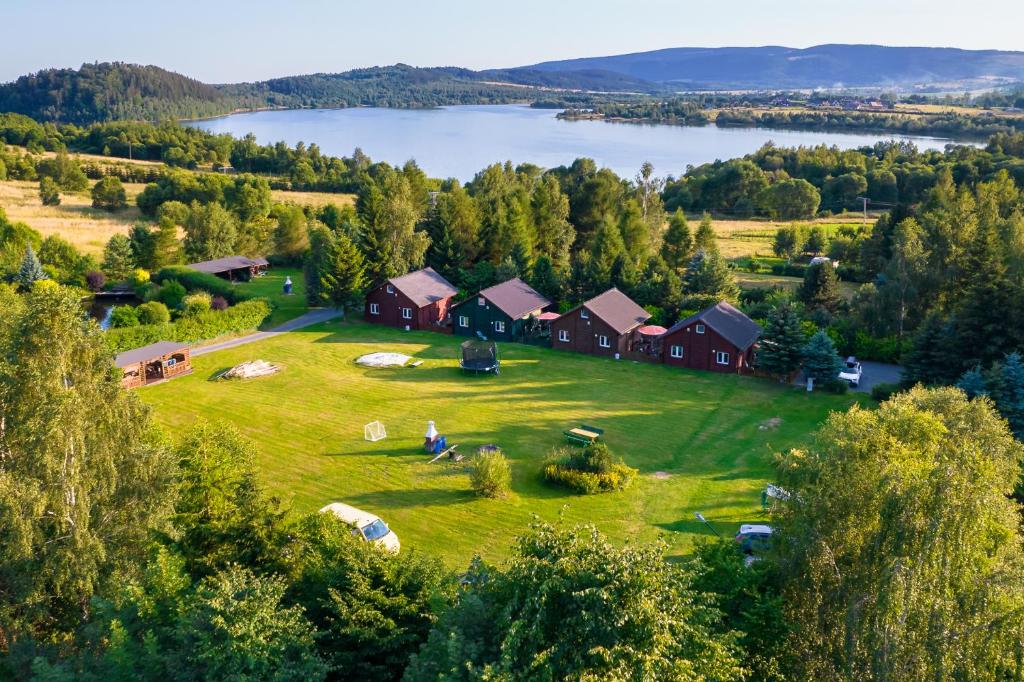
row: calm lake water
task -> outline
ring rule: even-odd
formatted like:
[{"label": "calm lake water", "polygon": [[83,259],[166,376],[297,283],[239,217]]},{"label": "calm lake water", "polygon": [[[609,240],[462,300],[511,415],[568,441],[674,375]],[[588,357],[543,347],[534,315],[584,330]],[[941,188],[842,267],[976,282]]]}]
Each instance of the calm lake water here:
[{"label": "calm lake water", "polygon": [[771,140],[781,146],[828,144],[848,149],[873,144],[880,139],[910,140],[923,149],[941,149],[951,140],[926,137],[773,130],[745,128],[692,127],[588,121],[558,121],[555,110],[535,109],[520,105],[468,105],[426,110],[371,108],[272,111],[238,114],[190,123],[214,133],[228,133],[240,137],[252,132],[260,143],[316,143],[326,155],[347,156],[358,146],[374,160],[400,164],[412,158],[432,177],[454,177],[466,182],[488,164],[510,160],[515,164],[529,162],[545,168],[568,164],[578,157],[590,157],[624,177],[633,178],[643,161],[651,161],[658,175],[681,175],[688,165],[744,156]]}]

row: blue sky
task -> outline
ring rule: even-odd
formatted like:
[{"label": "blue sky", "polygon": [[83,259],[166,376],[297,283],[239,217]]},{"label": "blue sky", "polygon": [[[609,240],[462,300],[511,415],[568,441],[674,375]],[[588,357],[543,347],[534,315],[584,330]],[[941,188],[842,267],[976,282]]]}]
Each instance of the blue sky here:
[{"label": "blue sky", "polygon": [[173,2],[96,0],[0,0],[0,22],[5,26],[0,47],[0,82],[46,67],[76,67],[84,62],[115,60],[159,65],[210,82],[229,82],[401,62],[420,66],[453,65],[480,68],[521,65],[551,59],[614,54],[677,46],[782,45],[798,47],[837,42],[1024,50],[1024,0],[861,0],[854,2],[831,0],[645,0],[513,0],[509,2],[458,0],[285,0],[177,0]]}]

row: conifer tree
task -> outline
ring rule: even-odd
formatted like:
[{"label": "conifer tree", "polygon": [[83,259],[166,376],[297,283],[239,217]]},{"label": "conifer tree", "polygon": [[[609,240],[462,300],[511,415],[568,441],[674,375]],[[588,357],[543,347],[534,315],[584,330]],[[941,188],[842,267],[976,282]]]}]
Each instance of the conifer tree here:
[{"label": "conifer tree", "polygon": [[677,272],[683,272],[692,254],[693,240],[685,215],[681,209],[677,209],[670,219],[668,227],[663,237],[660,253],[665,264]]},{"label": "conifer tree", "polygon": [[717,249],[707,250],[699,247],[688,264],[684,279],[684,292],[690,295],[716,301],[721,300],[728,300],[735,301],[740,293],[734,277],[726,262]]},{"label": "conifer tree", "polygon": [[801,364],[805,338],[800,327],[800,320],[794,307],[787,303],[782,303],[770,311],[765,329],[758,346],[756,364],[758,368],[785,381]]},{"label": "conifer tree", "polygon": [[711,217],[709,213],[704,213],[693,239],[693,247],[696,251],[702,249],[706,251],[717,250],[717,237],[714,231]]},{"label": "conifer tree", "polygon": [[962,351],[966,365],[995,361],[1003,351],[1014,346],[1013,325],[1008,324],[1008,313],[1014,308],[997,234],[991,225],[981,224],[978,229],[966,260],[964,288],[961,307],[957,314],[956,330],[957,342]]},{"label": "conifer tree", "polygon": [[823,310],[834,312],[838,306],[840,298],[839,294],[838,279],[834,266],[830,263],[818,263],[807,268],[803,282],[798,292],[798,298],[812,310]]},{"label": "conifer tree", "polygon": [[1001,415],[1008,421],[1010,428],[1018,439],[1024,439],[1024,363],[1019,353],[1014,352],[1007,355],[998,366],[997,385],[991,387],[991,395]]},{"label": "conifer tree", "polygon": [[834,380],[843,368],[843,362],[838,353],[832,340],[825,331],[821,330],[814,334],[803,348],[803,368],[806,376],[814,379],[817,384]]},{"label": "conifer tree", "polygon": [[173,222],[165,218],[160,221],[157,229],[152,235],[152,263],[151,267],[155,270],[163,267],[180,264],[183,258],[182,243],[178,238],[177,227]]},{"label": "conifer tree", "polygon": [[121,234],[115,234],[109,240],[104,250],[102,266],[104,273],[112,280],[119,281],[128,279],[136,265],[129,238]]},{"label": "conifer tree", "polygon": [[542,255],[535,261],[530,281],[531,287],[553,302],[558,302],[561,298],[561,291],[562,287],[560,279],[553,266],[550,259],[546,256]]},{"label": "conifer tree", "polygon": [[955,385],[963,391],[970,398],[988,395],[988,389],[985,377],[979,364],[975,366],[960,376]]},{"label": "conifer tree", "polygon": [[36,282],[47,278],[47,277],[30,243],[26,248],[25,254],[16,277],[16,280],[20,288],[24,290],[30,290]]}]

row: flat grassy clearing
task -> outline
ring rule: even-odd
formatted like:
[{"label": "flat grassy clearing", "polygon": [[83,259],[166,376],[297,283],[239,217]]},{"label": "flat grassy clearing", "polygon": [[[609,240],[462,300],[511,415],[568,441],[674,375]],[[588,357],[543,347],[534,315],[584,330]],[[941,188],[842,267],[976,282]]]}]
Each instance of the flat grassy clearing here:
[{"label": "flat grassy clearing", "polygon": [[89,190],[75,194],[62,193],[60,206],[43,206],[38,195],[39,184],[35,181],[23,181],[9,180],[0,182],[0,205],[6,212],[9,219],[25,223],[45,236],[55,234],[67,240],[83,252],[100,256],[106,243],[113,234],[126,234],[134,224],[144,219],[135,204],[135,198],[144,188],[144,184],[124,183],[129,205],[123,209],[113,212],[92,208]]},{"label": "flat grassy clearing", "polygon": [[[808,227],[815,226],[822,227],[828,236],[835,234],[843,226],[856,227],[863,225],[862,215],[847,214],[807,221],[788,222],[750,219],[742,220],[714,220],[713,225],[721,252],[729,260],[755,256],[772,256],[772,239],[779,228],[795,224]],[[699,222],[700,215],[689,219],[691,223],[691,230],[696,230],[694,222]]]},{"label": "flat grassy clearing", "polygon": [[272,190],[271,194],[274,201],[295,203],[304,206],[322,206],[328,204],[335,204],[341,206],[354,205],[357,196],[353,194],[276,190]]},{"label": "flat grassy clearing", "polygon": [[[796,290],[803,282],[803,278],[765,273],[752,273],[741,270],[735,270],[734,274],[737,284],[742,288],[769,288],[777,286],[792,290]],[[855,282],[839,281],[839,291],[842,296],[848,299],[852,298],[857,288],[862,285]]]},{"label": "flat grassy clearing", "polygon": [[[262,330],[270,329],[290,320],[300,316],[308,311],[305,296],[305,282],[300,268],[277,267],[271,267],[264,276],[256,278],[246,283],[242,283],[235,285],[256,296],[267,298],[275,304],[274,310],[261,327]],[[283,295],[283,286],[285,279],[289,275],[293,281],[293,294],[289,296]]]},{"label": "flat grassy clearing", "polygon": [[[507,555],[512,538],[526,528],[534,514],[548,521],[592,522],[618,540],[651,540],[663,534],[674,557],[687,553],[694,539],[709,532],[693,518],[701,510],[724,533],[734,533],[739,523],[761,520],[760,491],[770,477],[773,453],[804,443],[829,410],[844,409],[856,398],[803,391],[765,380],[614,361],[518,344],[503,344],[501,376],[465,376],[456,365],[459,338],[427,332],[407,332],[359,322],[331,322],[194,359],[194,374],[139,391],[140,397],[155,408],[156,419],[172,431],[186,427],[199,417],[228,420],[257,442],[263,483],[300,513],[314,510],[331,501],[343,501],[381,515],[396,530],[404,545],[442,556],[452,567],[463,567],[475,552],[492,559]],[[562,431],[582,422],[604,427],[608,444],[642,473],[628,491],[581,497],[544,485],[539,476],[542,458],[563,440]],[[468,455],[483,443],[501,445],[513,464],[513,496],[505,500],[478,499],[470,490],[465,466],[443,462],[431,465],[420,447],[429,419]],[[282,364],[285,370],[276,376],[244,382],[215,382],[208,380],[220,370],[254,358]],[[374,351],[399,351],[425,361],[418,369],[367,369],[353,363],[357,356]],[[363,439],[363,425],[375,419],[384,422],[389,438],[373,444]],[[777,416],[782,423],[759,430],[761,424]]]}]

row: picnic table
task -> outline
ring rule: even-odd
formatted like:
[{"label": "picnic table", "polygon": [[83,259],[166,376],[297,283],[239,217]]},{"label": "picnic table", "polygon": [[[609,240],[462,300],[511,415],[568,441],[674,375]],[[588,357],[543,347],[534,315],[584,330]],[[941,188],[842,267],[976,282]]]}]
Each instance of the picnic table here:
[{"label": "picnic table", "polygon": [[589,445],[600,439],[604,432],[602,429],[583,424],[579,426],[563,432],[570,443],[581,445]]}]

